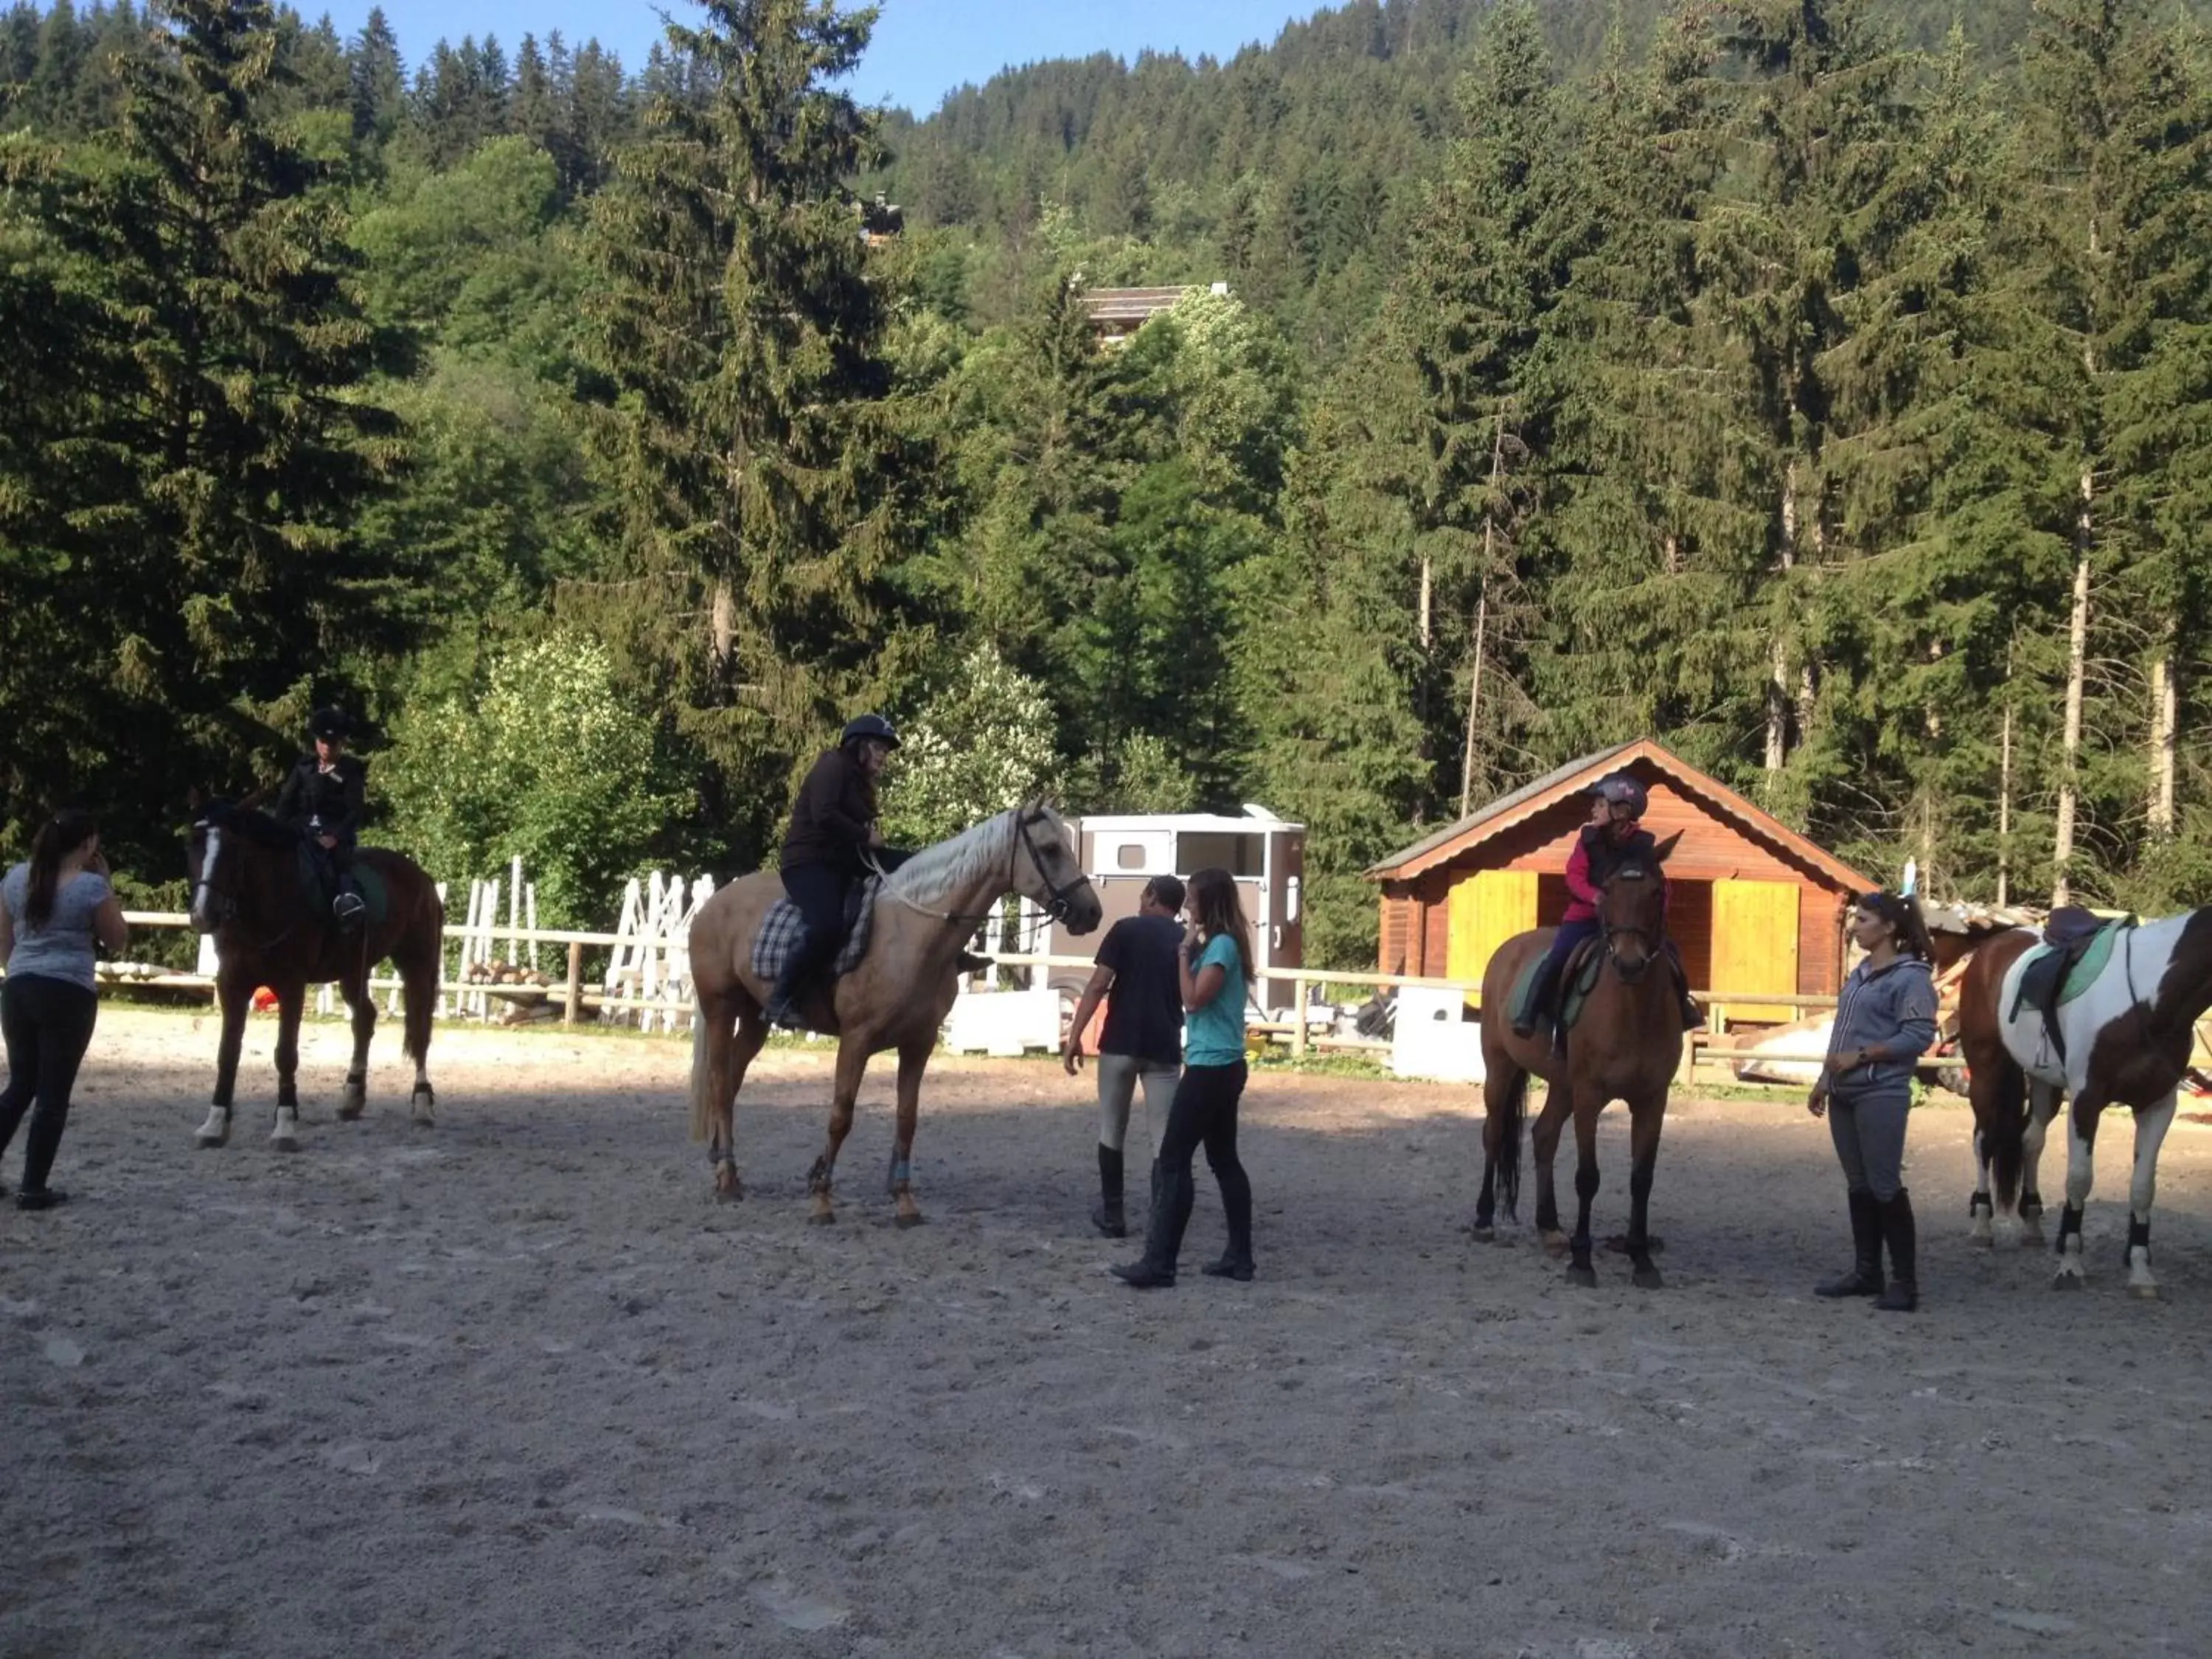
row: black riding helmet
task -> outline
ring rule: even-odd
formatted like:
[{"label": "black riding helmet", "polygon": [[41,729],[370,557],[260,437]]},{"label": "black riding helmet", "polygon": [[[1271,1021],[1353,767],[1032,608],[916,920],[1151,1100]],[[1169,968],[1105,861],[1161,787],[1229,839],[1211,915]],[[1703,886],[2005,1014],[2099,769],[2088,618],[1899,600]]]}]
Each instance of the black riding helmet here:
[{"label": "black riding helmet", "polygon": [[343,709],[332,705],[316,708],[309,718],[309,734],[317,740],[343,740],[349,738],[352,734],[351,722]]},{"label": "black riding helmet", "polygon": [[863,739],[872,738],[882,742],[890,749],[898,748],[900,740],[895,729],[886,719],[872,712],[855,716],[844,727],[840,738],[840,747],[846,746]]}]

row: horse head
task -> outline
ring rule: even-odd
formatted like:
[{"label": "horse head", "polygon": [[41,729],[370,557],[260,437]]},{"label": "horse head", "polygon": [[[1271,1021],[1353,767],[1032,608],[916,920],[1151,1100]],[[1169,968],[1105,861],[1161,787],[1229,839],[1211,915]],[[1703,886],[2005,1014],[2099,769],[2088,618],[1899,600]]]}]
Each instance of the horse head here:
[{"label": "horse head", "polygon": [[296,839],[296,834],[263,813],[219,798],[201,798],[194,791],[195,817],[187,837],[186,860],[190,916],[196,928],[204,933],[213,933],[238,915],[244,867],[255,858],[257,850],[283,846]]},{"label": "horse head", "polygon": [[1095,931],[1103,919],[1103,905],[1070,847],[1066,825],[1058,811],[1041,797],[1015,810],[1015,821],[1022,853],[1014,861],[1014,884],[1018,890],[1066,924],[1070,933],[1079,937]]},{"label": "horse head", "polygon": [[1601,890],[1599,915],[1608,956],[1623,979],[1632,983],[1639,980],[1662,953],[1664,939],[1664,881],[1661,868],[1678,845],[1680,831],[1660,842],[1648,859],[1626,861],[1609,876]]}]

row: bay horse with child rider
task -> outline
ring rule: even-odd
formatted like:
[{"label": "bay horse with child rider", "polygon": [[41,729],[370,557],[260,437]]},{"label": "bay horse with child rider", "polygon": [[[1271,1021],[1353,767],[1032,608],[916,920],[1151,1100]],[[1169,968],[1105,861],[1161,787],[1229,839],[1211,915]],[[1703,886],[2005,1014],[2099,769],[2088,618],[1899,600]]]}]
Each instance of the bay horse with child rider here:
[{"label": "bay horse with child rider", "polygon": [[[1601,1180],[1596,1157],[1596,1122],[1604,1106],[1616,1098],[1627,1103],[1632,1121],[1631,1218],[1625,1245],[1638,1288],[1662,1287],[1649,1228],[1649,1204],[1668,1095],[1681,1059],[1687,989],[1666,937],[1663,865],[1680,838],[1678,834],[1612,865],[1597,890],[1595,927],[1589,949],[1598,957],[1597,970],[1571,1030],[1556,1037],[1551,1020],[1514,1022],[1513,994],[1525,971],[1550,949],[1557,929],[1537,929],[1515,936],[1495,951],[1484,975],[1480,1004],[1485,1078],[1484,1172],[1473,1231],[1478,1242],[1492,1241],[1500,1188],[1509,1216],[1517,1216],[1521,1153],[1528,1079],[1544,1079],[1548,1094],[1533,1134],[1538,1185],[1537,1228],[1549,1253],[1571,1255],[1570,1282],[1594,1287],[1590,1217]],[[1571,1239],[1560,1232],[1553,1169],[1560,1133],[1571,1118],[1577,1135],[1578,1218]],[[1563,1009],[1586,958],[1578,957],[1566,965]]]},{"label": "bay horse with child rider", "polygon": [[2067,1096],[2068,1172],[2053,1289],[2079,1288],[2085,1281],[2081,1226],[2094,1178],[2094,1146],[2101,1115],[2111,1105],[2131,1107],[2136,1126],[2128,1233],[2124,1255],[2130,1295],[2154,1300],[2160,1293],[2151,1267],[2150,1228],[2159,1152],[2176,1109],[2176,1093],[2190,1066],[2197,1021],[2212,1006],[2212,907],[2146,923],[2104,923],[2082,910],[2055,911],[2044,939],[2027,928],[2010,928],[1973,940],[1959,1002],[1960,1047],[1969,1070],[1980,1182],[1972,1200],[1975,1239],[1992,1243],[1994,1212],[2017,1212],[2022,1245],[2041,1243],[2036,1170],[2046,1130]]},{"label": "bay horse with child rider", "polygon": [[860,1085],[871,1056],[887,1048],[898,1052],[896,1123],[889,1176],[898,1226],[911,1226],[923,1220],[912,1191],[911,1159],[921,1078],[955,996],[966,941],[1012,892],[1028,896],[1079,936],[1097,929],[1103,908],[1069,846],[1064,821],[1040,800],[1006,811],[904,860],[866,897],[865,949],[857,963],[834,979],[790,982],[775,967],[764,973],[755,946],[764,922],[789,898],[780,874],[765,871],[733,882],[713,895],[691,923],[688,945],[696,998],[690,1089],[693,1138],[708,1144],[717,1194],[729,1200],[743,1195],[734,1154],[734,1103],[747,1070],[768,1038],[769,1003],[781,1000],[805,1029],[838,1037],[827,1141],[809,1174],[812,1222],[834,1221],[833,1182],[838,1152],[851,1127]]},{"label": "bay horse with child rider", "polygon": [[[218,961],[216,990],[222,1023],[212,1106],[195,1139],[201,1148],[222,1147],[228,1141],[236,1076],[246,1019],[255,988],[267,985],[278,998],[279,1024],[275,1054],[279,1095],[270,1145],[281,1152],[298,1149],[298,1036],[308,986],[336,981],[351,1012],[354,1046],[338,1117],[351,1121],[366,1110],[368,1052],[378,1015],[368,982],[372,968],[389,958],[398,969],[404,994],[404,1052],[416,1066],[410,1103],[412,1121],[423,1127],[434,1124],[434,1096],[426,1066],[441,973],[444,910],[434,883],[412,860],[388,849],[350,848],[342,878],[317,855],[316,838],[327,827],[315,813],[293,823],[227,801],[207,802],[191,830],[187,850],[191,918],[199,931],[214,935]],[[354,787],[342,775],[336,787]]]}]

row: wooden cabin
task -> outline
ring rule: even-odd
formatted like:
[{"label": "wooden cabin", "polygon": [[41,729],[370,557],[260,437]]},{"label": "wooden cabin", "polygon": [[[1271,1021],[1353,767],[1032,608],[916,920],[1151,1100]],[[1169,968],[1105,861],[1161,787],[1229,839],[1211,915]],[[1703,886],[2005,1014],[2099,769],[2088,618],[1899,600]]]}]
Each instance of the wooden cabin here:
[{"label": "wooden cabin", "polygon": [[[1147,320],[1171,310],[1195,289],[1189,287],[1100,289],[1088,290],[1081,296],[1089,325],[1104,346],[1124,345]],[[1211,283],[1211,292],[1218,295],[1229,293],[1227,283]]]},{"label": "wooden cabin", "polygon": [[[1654,741],[1643,740],[1616,746],[1574,762],[1409,846],[1366,872],[1382,889],[1378,970],[1478,982],[1497,946],[1523,930],[1557,923],[1569,902],[1563,873],[1577,833],[1589,817],[1589,788],[1604,776],[1626,770],[1644,784],[1650,797],[1644,826],[1662,840],[1680,831],[1682,837],[1668,862],[1670,927],[1695,990],[1819,996],[1837,994],[1844,972],[1846,913],[1853,897],[1877,884]],[[1737,1000],[1719,1011],[1727,1020],[1779,1024],[1798,1017],[1791,1006]]]}]

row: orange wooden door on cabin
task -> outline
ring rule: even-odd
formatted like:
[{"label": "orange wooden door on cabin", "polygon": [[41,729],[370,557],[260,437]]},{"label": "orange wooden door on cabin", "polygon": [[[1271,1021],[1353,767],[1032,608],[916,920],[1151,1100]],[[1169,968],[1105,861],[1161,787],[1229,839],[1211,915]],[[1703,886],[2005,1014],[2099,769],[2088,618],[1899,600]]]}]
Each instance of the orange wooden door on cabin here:
[{"label": "orange wooden door on cabin", "polygon": [[[1449,949],[1445,977],[1479,985],[1492,955],[1507,940],[1537,926],[1539,877],[1534,871],[1486,870],[1460,880],[1449,891]],[[1479,1006],[1479,996],[1468,996],[1469,1006]]]},{"label": "orange wooden door on cabin", "polygon": [[[1765,993],[1795,996],[1798,986],[1799,891],[1795,884],[1721,879],[1712,884],[1711,989],[1726,993]],[[1725,1019],[1785,1024],[1799,1017],[1795,1006],[1732,1001],[1721,1008]]]}]

